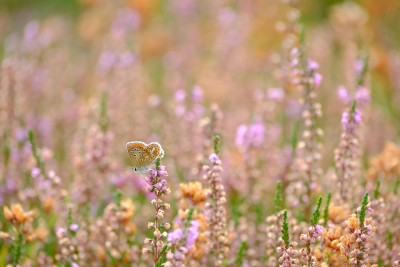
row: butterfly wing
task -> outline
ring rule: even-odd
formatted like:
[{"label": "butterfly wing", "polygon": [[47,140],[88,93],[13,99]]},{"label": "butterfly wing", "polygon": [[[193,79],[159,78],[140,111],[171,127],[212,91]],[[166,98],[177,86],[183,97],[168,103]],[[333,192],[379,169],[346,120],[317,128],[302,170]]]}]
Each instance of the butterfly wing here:
[{"label": "butterfly wing", "polygon": [[143,154],[147,146],[145,143],[138,141],[131,141],[133,142],[128,142],[126,146],[127,148],[128,153],[130,157],[132,165],[135,168],[140,167],[141,163],[140,164],[140,160],[143,156]]},{"label": "butterfly wing", "polygon": [[161,158],[160,159],[164,157],[164,152],[160,144],[156,142],[152,142],[154,143],[150,143],[147,147],[147,149],[146,149],[149,154],[150,158],[154,161],[159,158]]}]

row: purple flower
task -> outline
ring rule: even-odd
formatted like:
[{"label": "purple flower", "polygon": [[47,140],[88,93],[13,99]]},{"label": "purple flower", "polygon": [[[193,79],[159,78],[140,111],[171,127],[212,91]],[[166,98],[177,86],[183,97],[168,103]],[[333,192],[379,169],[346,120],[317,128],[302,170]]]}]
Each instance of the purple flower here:
[{"label": "purple flower", "polygon": [[107,71],[113,67],[116,63],[117,62],[117,58],[116,54],[110,51],[106,50],[107,51],[103,51],[99,58],[98,65],[99,69],[103,71]]},{"label": "purple flower", "polygon": [[16,134],[16,138],[18,142],[22,142],[27,139],[28,135],[27,131],[26,130],[22,128],[18,128],[16,131],[15,136]]},{"label": "purple flower", "polygon": [[183,102],[186,96],[186,94],[184,90],[182,89],[176,91],[174,96],[176,101],[179,102]]},{"label": "purple flower", "polygon": [[340,86],[337,90],[337,94],[339,98],[342,102],[347,104],[350,103],[351,99],[350,95],[348,91],[344,86]]},{"label": "purple flower", "polygon": [[361,72],[364,66],[364,61],[360,59],[358,61],[357,59],[354,63],[354,69],[357,74]]},{"label": "purple flower", "polygon": [[31,176],[34,178],[37,178],[40,174],[41,172],[39,168],[35,167],[36,168],[33,168],[31,172]]},{"label": "purple flower", "polygon": [[179,240],[182,239],[183,235],[183,231],[179,228],[176,229],[168,234],[168,238],[167,238],[169,242],[174,243],[175,243]]},{"label": "purple flower", "polygon": [[238,146],[243,146],[245,142],[245,138],[247,130],[247,126],[242,124],[237,129],[236,133],[236,137],[235,144]]},{"label": "purple flower", "polygon": [[198,231],[199,223],[197,220],[193,220],[192,222],[191,220],[191,225],[189,229],[188,230],[187,238],[186,243],[186,248],[189,249],[194,245],[197,238],[199,234]]},{"label": "purple flower", "polygon": [[318,63],[314,61],[309,59],[308,62],[308,68],[311,70],[315,71],[319,68],[319,64]]},{"label": "purple flower", "polygon": [[37,36],[39,32],[39,22],[35,20],[34,20],[27,23],[24,29],[24,40],[26,44],[31,44],[32,40],[33,42]]},{"label": "purple flower", "polygon": [[126,175],[122,175],[121,174],[117,175],[111,175],[109,178],[110,183],[114,185],[119,188],[123,187],[127,182],[128,181],[128,177]]},{"label": "purple flower", "polygon": [[79,228],[80,227],[76,224],[72,224],[69,226],[69,230],[74,231],[72,232],[76,232]]},{"label": "purple flower", "polygon": [[293,59],[290,64],[292,68],[293,67],[296,67],[297,66],[299,62],[298,59]]},{"label": "purple flower", "polygon": [[157,171],[152,169],[150,170],[149,170],[148,174],[150,179],[153,179],[157,177]]},{"label": "purple flower", "polygon": [[[353,130],[354,126],[360,124],[362,120],[362,115],[361,113],[357,108],[353,113],[345,112],[342,114],[342,118],[341,121],[342,125],[345,130],[349,131]],[[353,121],[354,123],[354,124],[350,122]]]},{"label": "purple flower", "polygon": [[242,147],[255,146],[255,147],[259,146],[264,142],[265,136],[265,127],[263,123],[258,122],[252,124],[248,126],[244,125],[240,125],[237,130],[236,136],[236,140],[235,142],[237,146]]},{"label": "purple flower", "polygon": [[192,93],[192,97],[194,102],[200,102],[202,100],[203,94],[202,88],[199,86],[195,86],[193,89]]},{"label": "purple flower", "polygon": [[58,227],[56,231],[56,235],[58,238],[62,238],[66,232],[65,228],[59,227],[59,229]]},{"label": "purple flower", "polygon": [[272,100],[279,101],[283,99],[285,95],[284,90],[283,92],[282,88],[269,88],[267,92],[267,95],[270,100]]},{"label": "purple flower", "polygon": [[224,26],[233,25],[231,24],[235,22],[237,16],[233,9],[228,8],[224,8],[220,10],[218,16],[218,20],[220,24],[220,25]]},{"label": "purple flower", "polygon": [[263,123],[258,122],[251,125],[250,126],[248,130],[248,137],[250,141],[253,146],[258,146],[262,144],[264,140],[265,132],[265,127]]},{"label": "purple flower", "polygon": [[319,235],[322,234],[323,230],[323,227],[319,225],[316,225],[315,228],[316,231]]},{"label": "purple flower", "polygon": [[174,12],[181,16],[186,17],[191,16],[196,9],[196,2],[191,0],[174,0],[173,2],[172,0],[172,5]]},{"label": "purple flower", "polygon": [[111,30],[112,34],[117,38],[121,38],[121,39],[125,38],[128,33],[133,30],[137,29],[140,23],[140,19],[139,15],[135,12],[129,9],[124,9],[119,11],[116,15],[116,18],[112,25]]},{"label": "purple flower", "polygon": [[357,108],[354,112],[354,115],[353,113],[355,123],[358,125],[362,122],[362,114]]},{"label": "purple flower", "polygon": [[73,262],[72,261],[71,267],[80,267],[77,263]]},{"label": "purple flower", "polygon": [[119,56],[119,66],[122,67],[128,67],[132,65],[134,63],[135,59],[135,55],[133,53],[129,52],[125,52]]},{"label": "purple flower", "polygon": [[298,48],[295,47],[291,49],[290,54],[292,56],[296,56],[297,55],[299,51]]},{"label": "purple flower", "polygon": [[344,112],[342,115],[341,122],[344,128],[347,129],[348,126],[350,122],[350,116],[348,112]]},{"label": "purple flower", "polygon": [[160,182],[156,184],[155,187],[157,189],[160,191],[162,191],[164,186],[163,183]]},{"label": "purple flower", "polygon": [[160,166],[157,171],[158,178],[159,177],[164,177],[168,176],[168,172],[166,171],[166,167],[164,166]]},{"label": "purple flower", "polygon": [[368,104],[370,101],[370,96],[368,91],[365,87],[361,86],[359,86],[356,92],[355,96],[357,103],[362,104],[360,105]]},{"label": "purple flower", "polygon": [[209,157],[209,161],[210,159],[211,163],[215,164],[219,159],[219,157],[214,153],[212,153]]},{"label": "purple flower", "polygon": [[313,80],[314,84],[318,86],[319,85],[321,84],[323,76],[322,78],[322,75],[320,73],[316,72],[315,74],[314,72]]}]

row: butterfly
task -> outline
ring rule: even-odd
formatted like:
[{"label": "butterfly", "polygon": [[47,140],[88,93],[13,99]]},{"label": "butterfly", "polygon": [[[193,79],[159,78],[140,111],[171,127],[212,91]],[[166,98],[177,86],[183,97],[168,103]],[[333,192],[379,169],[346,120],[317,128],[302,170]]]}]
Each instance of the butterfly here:
[{"label": "butterfly", "polygon": [[147,174],[150,166],[155,163],[157,159],[160,159],[164,157],[164,152],[160,144],[156,142],[154,142],[147,144],[143,142],[139,141],[131,141],[126,144],[126,147],[131,160],[132,166],[134,171],[139,173],[143,175]]}]

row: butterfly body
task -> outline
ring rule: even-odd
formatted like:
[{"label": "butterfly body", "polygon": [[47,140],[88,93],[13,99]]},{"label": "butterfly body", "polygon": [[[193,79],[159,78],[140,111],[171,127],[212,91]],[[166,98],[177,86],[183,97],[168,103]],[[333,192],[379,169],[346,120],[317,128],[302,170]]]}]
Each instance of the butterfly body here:
[{"label": "butterfly body", "polygon": [[126,144],[127,150],[131,160],[132,166],[134,171],[143,174],[147,173],[151,165],[154,164],[157,159],[161,159],[164,155],[164,151],[159,143],[155,142],[149,144],[139,141],[133,141]]}]

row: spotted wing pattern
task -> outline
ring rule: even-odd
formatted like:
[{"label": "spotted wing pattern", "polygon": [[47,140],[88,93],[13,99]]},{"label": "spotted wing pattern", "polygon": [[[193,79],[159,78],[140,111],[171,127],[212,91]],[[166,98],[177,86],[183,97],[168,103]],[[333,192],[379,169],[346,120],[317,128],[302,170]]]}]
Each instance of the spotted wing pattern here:
[{"label": "spotted wing pattern", "polygon": [[128,142],[126,146],[127,146],[127,150],[131,160],[131,162],[135,172],[146,173],[152,163],[153,164],[158,158],[162,158],[164,156],[164,152],[160,144],[155,142],[151,143],[147,145],[146,143],[139,141],[135,141],[131,142]]}]

